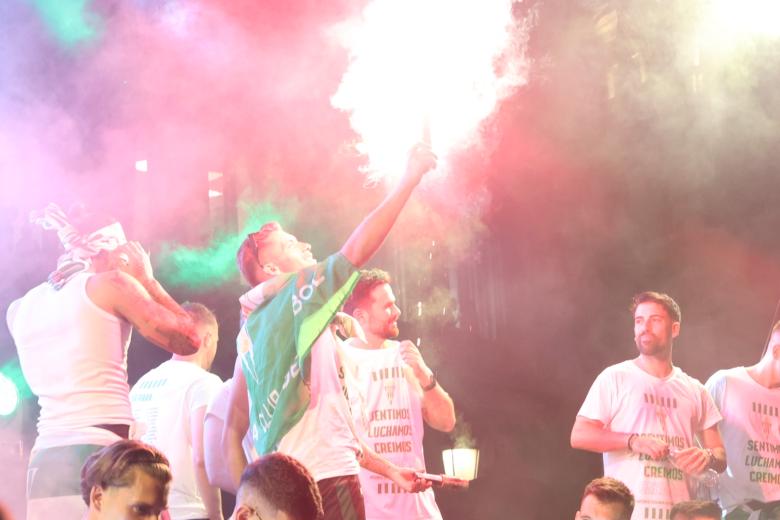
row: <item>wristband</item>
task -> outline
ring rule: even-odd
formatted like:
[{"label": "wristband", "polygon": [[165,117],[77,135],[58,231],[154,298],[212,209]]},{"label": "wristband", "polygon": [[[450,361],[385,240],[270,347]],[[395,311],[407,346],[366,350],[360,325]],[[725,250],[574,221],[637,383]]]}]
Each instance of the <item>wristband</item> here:
[{"label": "wristband", "polygon": [[437,384],[437,380],[434,373],[432,371],[430,378],[430,382],[425,386],[421,389],[425,392],[429,391],[435,388]]},{"label": "wristband", "polygon": [[708,448],[705,449],[709,457],[707,467],[711,469],[715,461],[716,457],[714,454],[712,449]]},{"label": "wristband", "polygon": [[627,441],[627,447],[629,451],[633,453],[633,449],[632,444],[635,438],[639,435],[635,433],[632,433],[629,437]]}]

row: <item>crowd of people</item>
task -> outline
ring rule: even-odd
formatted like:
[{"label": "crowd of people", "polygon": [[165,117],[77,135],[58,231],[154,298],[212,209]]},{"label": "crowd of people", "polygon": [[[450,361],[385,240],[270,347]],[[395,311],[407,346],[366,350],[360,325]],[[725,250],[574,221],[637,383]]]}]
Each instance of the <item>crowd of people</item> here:
[{"label": "crowd of people", "polygon": [[[427,146],[414,147],[405,173],[394,190],[358,225],[339,251],[317,262],[309,246],[272,221],[246,237],[237,252],[238,271],[251,288],[239,298],[241,322],[233,377],[224,382],[209,371],[217,350],[219,326],[214,314],[200,303],[177,304],[156,279],[148,255],[138,243],[127,241],[120,224],[67,214],[52,204],[34,220],[57,233],[66,251],[48,279],[8,307],[7,322],[16,344],[22,370],[41,407],[37,437],[29,460],[26,518],[102,519],[125,518],[222,519],[221,490],[237,495],[234,519],[442,519],[424,466],[423,425],[450,432],[455,424],[455,406],[413,342],[397,340],[399,311],[389,274],[378,269],[361,270],[379,249],[417,184],[437,161]],[[780,404],[780,322],[774,327],[764,354],[756,365],[719,371],[704,385],[672,364],[673,344],[683,321],[679,305],[668,295],[647,291],[634,297],[632,308],[637,357],[607,368],[595,380],[579,411],[571,433],[571,447],[604,454],[604,476],[587,484],[576,520],[700,519],[763,520],[780,517]],[[128,388],[127,355],[132,329],[173,356]]]}]

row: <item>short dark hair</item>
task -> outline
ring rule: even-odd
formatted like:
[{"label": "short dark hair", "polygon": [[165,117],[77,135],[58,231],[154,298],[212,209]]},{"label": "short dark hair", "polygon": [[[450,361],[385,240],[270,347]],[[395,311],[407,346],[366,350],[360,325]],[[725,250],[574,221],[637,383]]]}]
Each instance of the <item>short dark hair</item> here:
[{"label": "short dark hair", "polygon": [[609,477],[602,477],[592,480],[585,488],[581,500],[581,504],[587,496],[593,496],[600,502],[604,503],[621,504],[625,509],[629,518],[632,515],[635,504],[634,496],[626,485],[622,482],[616,479]]},{"label": "short dark hair", "polygon": [[218,327],[218,323],[215,315],[209,308],[202,304],[197,302],[189,302],[189,301],[182,304],[182,308],[190,314],[196,323],[209,326]]},{"label": "short dark hair", "polygon": [[[703,516],[710,517],[714,520],[720,520],[722,515],[722,511],[718,504],[711,501],[691,500],[677,503],[672,507],[670,514],[670,520],[675,520],[676,515],[685,515],[686,517],[699,516]],[[688,520],[686,518],[677,520]]]},{"label": "short dark hair", "polygon": [[665,308],[665,309],[674,322],[681,322],[681,311],[679,306],[676,301],[667,294],[651,291],[646,291],[635,295],[632,299],[632,303],[630,308],[632,316],[634,315],[637,308],[640,304],[648,302],[653,302],[658,304]]},{"label": "short dark hair", "polygon": [[93,487],[97,485],[104,489],[111,487],[124,487],[131,486],[135,479],[134,469],[138,469],[155,479],[163,486],[167,486],[170,482],[172,477],[169,462],[165,455],[154,447],[135,440],[120,440],[91,454],[85,462],[81,470],[81,491],[84,502],[89,506],[90,494]]},{"label": "short dark hair", "polygon": [[344,312],[353,316],[354,310],[363,305],[375,287],[385,284],[391,284],[391,279],[390,274],[381,269],[375,268],[360,271],[360,277],[349,298],[344,305]]},{"label": "short dark hair", "polygon": [[243,498],[245,493],[256,493],[260,495],[275,509],[286,512],[295,520],[320,520],[323,515],[322,499],[318,488],[311,474],[301,463],[292,457],[276,452],[261,457],[246,467],[241,477],[239,489],[239,495]]},{"label": "short dark hair", "polygon": [[266,243],[267,239],[271,232],[281,230],[281,226],[278,222],[272,221],[264,224],[258,231],[248,234],[239,248],[236,258],[238,268],[245,281],[254,287],[263,281],[257,278],[256,273],[259,263],[259,255]]}]

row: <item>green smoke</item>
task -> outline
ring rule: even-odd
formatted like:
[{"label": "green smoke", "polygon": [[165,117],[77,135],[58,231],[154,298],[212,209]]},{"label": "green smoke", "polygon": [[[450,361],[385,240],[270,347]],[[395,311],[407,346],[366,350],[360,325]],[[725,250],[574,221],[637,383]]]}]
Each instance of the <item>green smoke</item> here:
[{"label": "green smoke", "polygon": [[89,9],[89,0],[30,0],[45,24],[58,40],[67,47],[89,42],[99,37],[102,30],[102,19]]},{"label": "green smoke", "polygon": [[239,202],[239,210],[245,217],[239,233],[218,232],[209,244],[203,247],[188,247],[174,242],[162,244],[157,271],[160,278],[167,284],[174,286],[185,286],[194,290],[211,289],[238,279],[238,272],[235,259],[239,247],[248,234],[259,229],[265,223],[271,221],[282,221],[288,225],[294,218],[295,210],[282,211],[268,202],[257,204]]}]

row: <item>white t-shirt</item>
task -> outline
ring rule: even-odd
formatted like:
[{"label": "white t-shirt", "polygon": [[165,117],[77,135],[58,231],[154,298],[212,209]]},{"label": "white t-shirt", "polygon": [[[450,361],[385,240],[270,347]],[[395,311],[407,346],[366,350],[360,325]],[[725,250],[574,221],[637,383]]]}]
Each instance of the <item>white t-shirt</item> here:
[{"label": "white t-shirt", "polygon": [[340,342],[328,327],[318,338],[312,346],[311,355],[311,399],[308,408],[301,419],[280,441],[278,451],[294,457],[303,463],[312,474],[315,481],[339,476],[358,475],[360,467],[356,457],[361,448],[353,430],[354,425],[346,395],[346,385],[338,351]]},{"label": "white t-shirt", "polygon": [[[424,470],[423,436],[424,432],[421,397],[419,388],[408,380],[409,370],[401,358],[398,341],[387,341],[384,348],[378,349],[359,348],[360,341],[349,340],[344,344],[345,364],[352,374],[362,405],[361,412],[355,422],[360,435],[374,451],[397,465]],[[442,520],[432,489],[417,493],[407,493],[390,479],[361,468],[360,479],[364,496],[367,520]]]},{"label": "white t-shirt", "polygon": [[[229,403],[232,378],[227,379],[229,380],[224,381],[209,403],[205,417],[213,416],[219,420],[224,425],[226,421]],[[253,445],[250,433],[248,431],[242,441],[242,447],[248,462],[255,461],[258,457]]]},{"label": "white t-shirt", "polygon": [[168,360],[141,377],[131,390],[130,395],[134,415],[137,421],[142,440],[158,448],[168,457],[173,477],[168,502],[171,517],[176,520],[207,517],[207,512],[197,487],[192,451],[192,436],[190,426],[191,415],[200,408],[206,407],[222,383],[218,376],[210,373],[193,363],[177,360]]},{"label": "white t-shirt", "polygon": [[729,512],[750,499],[765,502],[780,500],[780,389],[769,389],[756,382],[743,366],[731,369],[718,371],[707,381],[706,386],[724,418],[719,427],[727,451],[728,469],[719,478],[719,495],[722,506]]},{"label": "white t-shirt", "polygon": [[[659,437],[674,448],[681,449],[694,445],[694,434],[718,424],[721,417],[711,398],[702,384],[676,367],[667,378],[657,378],[640,369],[632,359],[607,368],[595,380],[578,414],[583,417],[601,422],[611,431]],[[624,482],[634,494],[637,503],[631,520],[650,518],[667,518],[673,504],[690,499],[687,479],[684,473],[669,461],[654,461],[643,455],[623,450],[604,453],[604,474]]]},{"label": "white t-shirt", "polygon": [[79,273],[57,292],[50,284],[44,283],[32,289],[22,298],[12,303],[7,312],[7,324],[16,344],[22,371],[41,408],[34,450],[76,444],[109,445],[120,438],[106,429],[93,427],[99,424],[132,424],[133,420],[128,396],[127,367],[127,350],[130,342],[132,327],[128,322],[98,307],[87,295],[86,284],[93,273]]}]

